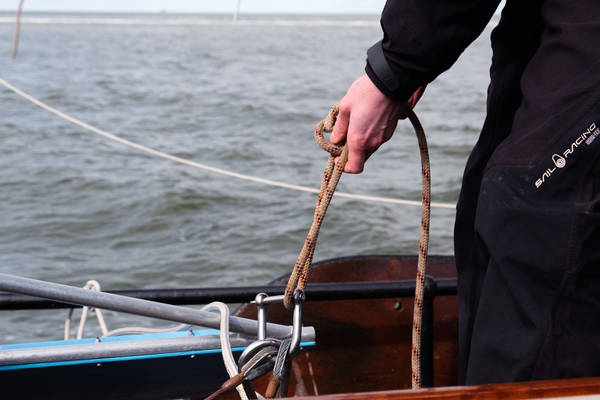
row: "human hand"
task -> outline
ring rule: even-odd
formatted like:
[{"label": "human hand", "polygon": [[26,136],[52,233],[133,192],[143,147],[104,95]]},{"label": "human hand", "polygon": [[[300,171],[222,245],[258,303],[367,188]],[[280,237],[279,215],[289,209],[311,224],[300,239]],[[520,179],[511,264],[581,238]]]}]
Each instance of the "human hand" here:
[{"label": "human hand", "polygon": [[348,159],[343,172],[352,173],[359,173],[363,171],[365,162],[380,146],[391,138],[396,127],[398,119],[404,119],[408,110],[414,107],[424,91],[424,87],[420,87],[408,101],[395,101],[384,95],[372,82],[368,76],[363,75],[353,83],[339,105],[339,113],[329,141],[337,145],[345,140],[348,146]]}]

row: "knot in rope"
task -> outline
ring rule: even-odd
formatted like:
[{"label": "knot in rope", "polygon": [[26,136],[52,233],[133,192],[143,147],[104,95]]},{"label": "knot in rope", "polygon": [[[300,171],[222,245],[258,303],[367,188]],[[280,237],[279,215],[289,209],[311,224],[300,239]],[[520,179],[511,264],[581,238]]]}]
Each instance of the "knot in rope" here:
[{"label": "knot in rope", "polygon": [[317,143],[322,149],[330,153],[331,156],[336,157],[341,155],[344,146],[337,145],[333,144],[323,136],[323,132],[331,132],[335,124],[339,110],[339,103],[336,103],[331,109],[327,117],[318,123],[315,129],[314,136]]},{"label": "knot in rope", "polygon": [[[295,289],[304,290],[310,267],[313,258],[319,231],[329,204],[334,193],[347,161],[348,150],[346,145],[336,145],[324,138],[323,132],[331,132],[335,123],[339,110],[338,103],[332,107],[327,117],[317,124],[314,135],[318,145],[330,154],[325,168],[312,223],[303,247],[290,276],[284,295],[284,305],[290,311],[293,307],[293,294]],[[338,162],[334,162],[336,157],[339,157]]]}]

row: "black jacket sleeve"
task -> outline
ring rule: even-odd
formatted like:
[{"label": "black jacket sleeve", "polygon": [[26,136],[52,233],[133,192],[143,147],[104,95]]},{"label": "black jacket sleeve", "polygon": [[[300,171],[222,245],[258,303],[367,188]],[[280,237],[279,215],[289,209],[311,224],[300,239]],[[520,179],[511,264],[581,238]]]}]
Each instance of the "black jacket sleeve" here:
[{"label": "black jacket sleeve", "polygon": [[398,100],[407,100],[417,88],[430,82],[452,65],[463,51],[483,30],[498,6],[500,0],[387,0],[381,19],[384,36],[382,41],[378,42],[368,50],[366,72],[375,85],[390,98]]}]

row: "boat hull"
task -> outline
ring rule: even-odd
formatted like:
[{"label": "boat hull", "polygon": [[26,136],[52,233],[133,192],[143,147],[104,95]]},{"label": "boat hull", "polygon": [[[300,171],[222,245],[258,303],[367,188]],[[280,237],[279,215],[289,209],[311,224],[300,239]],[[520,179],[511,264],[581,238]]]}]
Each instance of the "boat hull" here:
[{"label": "boat hull", "polygon": [[[292,366],[289,396],[308,396],[337,393],[362,392],[405,389],[410,387],[411,364],[410,359],[413,301],[413,296],[354,300],[322,301],[308,301],[304,307],[304,325],[315,326],[317,345],[304,351],[295,358]],[[310,272],[309,283],[338,282],[392,281],[412,279],[416,276],[417,256],[354,256],[316,263]],[[458,330],[457,315],[457,301],[455,295],[445,295],[432,298],[433,312],[433,344],[433,386],[455,386],[458,382],[457,341]],[[456,274],[453,256],[430,256],[428,263],[427,275],[436,278],[454,278]],[[268,309],[268,320],[288,325],[291,321],[291,313],[277,304]],[[249,318],[256,317],[256,308],[248,304],[242,307],[235,315]],[[264,390],[265,380],[255,383],[259,393]],[[278,285],[286,283],[286,276],[271,283]]]}]

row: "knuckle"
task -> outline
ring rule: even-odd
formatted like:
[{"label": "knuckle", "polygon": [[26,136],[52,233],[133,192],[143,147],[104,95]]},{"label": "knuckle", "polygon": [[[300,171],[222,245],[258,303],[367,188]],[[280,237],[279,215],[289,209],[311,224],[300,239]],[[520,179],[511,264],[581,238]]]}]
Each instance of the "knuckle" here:
[{"label": "knuckle", "polygon": [[363,140],[357,140],[356,136],[351,137],[353,138],[348,138],[347,140],[349,145],[353,152],[362,153],[363,153],[367,150],[368,150],[367,142]]},{"label": "knuckle", "polygon": [[343,115],[345,116],[350,114],[351,106],[350,102],[345,98],[341,100],[339,106],[339,115]]},{"label": "knuckle", "polygon": [[379,147],[380,143],[378,139],[375,139],[364,134],[355,134],[348,138],[348,141],[353,150],[363,153]]}]

